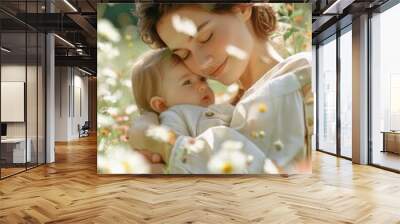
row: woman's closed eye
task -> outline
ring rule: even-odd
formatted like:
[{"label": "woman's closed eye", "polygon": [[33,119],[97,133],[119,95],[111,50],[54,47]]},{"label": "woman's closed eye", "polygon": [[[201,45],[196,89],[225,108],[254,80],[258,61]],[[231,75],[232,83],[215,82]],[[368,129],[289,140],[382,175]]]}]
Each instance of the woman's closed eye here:
[{"label": "woman's closed eye", "polygon": [[192,83],[192,81],[188,79],[189,80],[185,80],[182,84],[182,86],[185,86],[193,84]]},{"label": "woman's closed eye", "polygon": [[207,82],[207,78],[203,77],[201,77],[199,78],[201,82]]},{"label": "woman's closed eye", "polygon": [[200,38],[199,42],[204,43],[208,43],[206,42],[210,41],[213,36],[213,33],[209,33],[209,34],[204,37],[206,38]]}]

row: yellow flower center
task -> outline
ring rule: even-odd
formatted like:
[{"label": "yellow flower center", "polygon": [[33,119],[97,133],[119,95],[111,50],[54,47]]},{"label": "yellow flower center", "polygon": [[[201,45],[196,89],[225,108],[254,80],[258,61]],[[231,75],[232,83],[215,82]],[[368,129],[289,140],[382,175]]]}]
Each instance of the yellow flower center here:
[{"label": "yellow flower center", "polygon": [[258,108],[259,112],[267,112],[267,105],[264,103],[260,103]]},{"label": "yellow flower center", "polygon": [[222,166],[222,169],[223,173],[227,174],[232,173],[233,169],[233,167],[231,163],[226,162],[226,164],[225,162]]},{"label": "yellow flower center", "polygon": [[127,161],[123,161],[122,164],[123,167],[126,172],[130,172],[132,170],[131,163],[130,165]]},{"label": "yellow flower center", "polygon": [[168,143],[172,145],[174,145],[176,140],[176,136],[174,132],[170,131],[168,133]]}]

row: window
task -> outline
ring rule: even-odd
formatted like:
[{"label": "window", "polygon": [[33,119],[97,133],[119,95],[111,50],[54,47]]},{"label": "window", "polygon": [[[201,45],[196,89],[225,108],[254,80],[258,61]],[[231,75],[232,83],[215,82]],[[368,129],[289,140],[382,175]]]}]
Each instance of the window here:
[{"label": "window", "polygon": [[319,65],[318,70],[318,141],[318,149],[324,151],[332,153],[336,153],[336,40],[334,35],[331,40],[326,43],[319,46],[318,51],[318,61]]},{"label": "window", "polygon": [[400,133],[392,132],[400,129],[400,103],[399,99],[400,93],[400,65],[399,60],[400,44],[399,46],[400,33],[393,27],[398,27],[398,21],[400,21],[400,4],[399,4],[379,14],[375,14],[371,19],[372,42],[371,57],[371,96],[370,100],[371,108],[370,114],[371,124],[372,151],[370,156],[372,164],[381,166],[396,170],[400,170]]},{"label": "window", "polygon": [[345,157],[352,158],[352,38],[351,25],[347,30],[345,29],[340,37],[340,123],[340,154]]}]

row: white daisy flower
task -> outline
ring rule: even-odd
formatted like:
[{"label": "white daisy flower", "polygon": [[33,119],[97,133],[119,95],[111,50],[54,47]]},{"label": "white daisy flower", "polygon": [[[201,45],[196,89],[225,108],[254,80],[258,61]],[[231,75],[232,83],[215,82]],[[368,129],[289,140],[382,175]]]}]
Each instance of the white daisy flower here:
[{"label": "white daisy flower", "polygon": [[107,116],[103,114],[99,113],[97,115],[97,122],[99,126],[99,127],[103,127],[112,126],[114,123],[115,125],[115,121],[111,116]]},{"label": "white daisy flower", "polygon": [[273,145],[275,149],[275,150],[279,151],[283,149],[284,148],[284,144],[280,141],[282,140],[278,140],[274,142]]},{"label": "white daisy flower", "polygon": [[102,161],[103,159],[102,157],[99,165],[104,167],[101,168],[106,172],[112,174],[145,174],[150,172],[150,167],[148,163],[144,157],[139,153],[131,149],[125,145],[115,145],[109,147],[106,152],[107,152],[105,156],[106,161]]},{"label": "white daisy flower", "polygon": [[138,107],[135,105],[131,105],[129,106],[125,109],[125,113],[127,114],[131,114],[137,111],[138,111]]},{"label": "white daisy flower", "polygon": [[101,140],[100,138],[97,148],[97,150],[100,152],[105,150],[105,143],[106,141],[103,137]]},{"label": "white daisy flower", "polygon": [[122,84],[129,88],[133,87],[132,86],[132,84],[131,80],[127,80],[129,79],[122,81]]},{"label": "white daisy flower", "polygon": [[108,39],[114,42],[119,42],[121,38],[121,37],[118,31],[113,25],[111,22],[105,19],[101,19],[98,23],[97,28],[98,34],[103,36]]},{"label": "white daisy flower", "polygon": [[104,56],[109,59],[111,59],[117,56],[119,56],[120,53],[118,49],[112,46],[110,43],[98,42],[97,44],[97,48],[98,48],[100,53],[103,53],[98,55],[99,59],[102,54],[103,58]]},{"label": "white daisy flower", "polygon": [[248,54],[246,52],[239,48],[233,45],[228,45],[226,48],[226,52],[230,55],[235,57],[240,60],[243,60],[247,58],[248,56]]},{"label": "white daisy flower", "polygon": [[254,156],[250,155],[248,155],[247,159],[247,163],[250,164],[254,161]]},{"label": "white daisy flower", "polygon": [[108,160],[106,156],[99,154],[97,156],[97,169],[99,170],[101,170],[105,173],[109,166],[108,164]]},{"label": "white daisy flower", "polygon": [[224,94],[218,95],[215,97],[215,104],[219,104],[227,102],[232,98],[227,94],[225,92]]},{"label": "white daisy flower", "polygon": [[105,84],[106,83],[111,86],[115,86],[117,83],[116,79],[111,78],[107,78],[109,79],[105,80]]},{"label": "white daisy flower", "polygon": [[[267,104],[263,101],[258,101],[251,103],[251,104],[248,110],[246,110],[248,115],[249,119],[260,120],[264,120],[268,115],[268,113],[269,109]],[[256,125],[254,128],[258,129]]]},{"label": "white daisy flower", "polygon": [[147,136],[159,141],[168,143],[172,140],[170,139],[174,136],[171,135],[172,133],[169,128],[162,126],[156,126],[152,125],[154,126],[149,127],[146,132],[146,136]]},{"label": "white daisy flower", "polygon": [[106,55],[106,56],[108,59],[112,59],[120,55],[120,53],[118,49],[117,48],[114,48],[110,49]]},{"label": "white daisy flower", "polygon": [[194,22],[191,20],[187,18],[181,17],[180,15],[174,14],[172,17],[172,24],[176,31],[179,32],[183,33],[190,36],[194,36],[197,32],[197,28]]},{"label": "white daisy flower", "polygon": [[194,153],[198,153],[204,150],[205,144],[204,140],[192,138],[188,138],[185,142],[183,146],[186,150],[187,149],[188,154]]},{"label": "white daisy flower", "polygon": [[122,91],[119,90],[117,91],[113,94],[104,96],[103,99],[107,101],[110,101],[112,103],[116,103],[123,95]]},{"label": "white daisy flower", "polygon": [[114,107],[109,107],[107,110],[108,113],[112,116],[113,116],[117,115],[119,111],[118,108]]},{"label": "white daisy flower", "polygon": [[239,85],[237,83],[233,83],[235,84],[232,84],[227,87],[227,91],[230,93],[236,93],[239,89]]},{"label": "white daisy flower", "polygon": [[109,91],[108,86],[104,83],[99,83],[98,86],[97,91],[97,95],[100,97],[107,95],[109,95]]},{"label": "white daisy flower", "polygon": [[113,70],[110,68],[105,68],[101,70],[100,74],[110,78],[117,79],[118,77],[117,73]]},{"label": "white daisy flower", "polygon": [[208,168],[210,173],[221,174],[240,174],[247,173],[247,169],[249,157],[241,149],[243,148],[243,144],[240,142],[229,140],[224,142],[222,146],[221,150],[212,156],[208,163]]},{"label": "white daisy flower", "polygon": [[270,159],[266,159],[264,163],[264,172],[270,174],[279,174],[279,170],[278,169]]}]

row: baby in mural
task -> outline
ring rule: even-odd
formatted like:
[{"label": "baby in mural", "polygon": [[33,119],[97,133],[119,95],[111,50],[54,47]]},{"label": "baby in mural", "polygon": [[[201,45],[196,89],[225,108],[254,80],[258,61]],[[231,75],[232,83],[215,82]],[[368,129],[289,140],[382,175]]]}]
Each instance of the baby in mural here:
[{"label": "baby in mural", "polygon": [[[275,127],[273,120],[288,119],[294,114],[302,112],[303,108],[301,96],[298,95],[300,89],[310,82],[310,74],[308,66],[294,72],[289,68],[295,63],[299,63],[298,59],[274,69],[281,72],[279,76],[273,77],[267,75],[246,92],[239,103],[235,107],[227,103],[221,104],[214,104],[215,97],[205,78],[191,72],[173,55],[166,49],[151,50],[142,56],[134,65],[132,75],[133,91],[136,103],[141,113],[152,112],[158,115],[160,126],[149,127],[143,138],[129,139],[132,147],[138,149],[148,149],[161,155],[163,159],[167,164],[167,173],[210,173],[222,171],[226,173],[264,173],[267,160],[271,172],[279,172],[277,167],[283,167],[301,151],[304,141],[305,134],[300,131],[291,129],[302,128],[294,122],[292,127]],[[286,104],[293,104],[295,110],[287,111],[279,111],[281,103]],[[230,165],[229,160],[239,160],[239,166]],[[282,128],[288,128],[287,132],[278,131]],[[290,117],[284,119],[281,115]],[[281,135],[288,134],[289,138]]]}]

